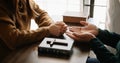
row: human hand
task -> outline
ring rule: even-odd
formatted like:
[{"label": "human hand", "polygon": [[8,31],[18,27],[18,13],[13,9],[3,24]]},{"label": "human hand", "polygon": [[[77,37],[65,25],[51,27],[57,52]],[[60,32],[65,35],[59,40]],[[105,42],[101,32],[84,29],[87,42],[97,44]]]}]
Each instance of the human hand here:
[{"label": "human hand", "polygon": [[97,26],[94,25],[84,21],[80,21],[80,23],[82,26],[77,27],[79,26],[73,26],[69,28],[69,31],[79,33],[84,32],[88,32],[94,34],[95,36],[98,35],[98,30]]},{"label": "human hand", "polygon": [[77,26],[78,27],[74,26],[69,28],[69,32],[67,32],[67,35],[74,39],[74,40],[79,41],[83,41],[81,42],[86,41],[84,42],[90,41],[93,37],[94,39],[97,34],[98,36],[98,28],[94,25],[84,21],[80,21],[80,24],[84,26],[79,27]]},{"label": "human hand", "polygon": [[81,33],[75,32],[66,32],[67,35],[76,41],[83,42],[89,42],[91,39],[96,38],[95,35],[91,34],[93,33],[85,32],[79,32]]},{"label": "human hand", "polygon": [[57,36],[61,36],[64,32],[65,33],[67,29],[67,25],[65,23],[61,21],[62,22],[57,22],[53,24],[50,25],[48,29],[51,35],[59,37]]},{"label": "human hand", "polygon": [[[98,30],[97,26],[94,25],[85,21],[80,21],[80,24],[84,26],[80,27],[81,29],[80,28],[81,32],[89,32],[95,35],[96,37],[98,34]],[[70,30],[72,31],[72,27]],[[73,30],[74,30],[74,29],[73,28]]]}]

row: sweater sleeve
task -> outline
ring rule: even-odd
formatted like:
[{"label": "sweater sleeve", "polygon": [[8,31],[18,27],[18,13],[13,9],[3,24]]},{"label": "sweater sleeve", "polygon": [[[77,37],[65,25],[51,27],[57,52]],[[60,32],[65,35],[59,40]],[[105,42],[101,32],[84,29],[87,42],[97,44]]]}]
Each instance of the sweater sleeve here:
[{"label": "sweater sleeve", "polygon": [[102,63],[117,63],[118,59],[117,58],[114,54],[110,53],[109,49],[108,51],[107,49],[104,45],[98,38],[95,38],[90,41],[91,43],[91,49],[93,50],[97,57],[100,61]]},{"label": "sweater sleeve", "polygon": [[120,39],[120,35],[113,32],[110,32],[106,30],[103,30],[99,29],[99,34],[97,35],[97,39],[98,38],[105,44],[110,46],[114,48],[116,48],[116,46],[118,42]]},{"label": "sweater sleeve", "polygon": [[21,47],[21,46],[33,43],[40,41],[45,37],[49,35],[49,32],[46,27],[43,27],[36,30],[20,30],[18,29],[13,25],[6,23],[1,23],[0,21],[0,30],[1,28],[0,33],[0,39],[5,43],[8,48],[13,49],[18,48],[16,47]]},{"label": "sweater sleeve", "polygon": [[16,27],[15,22],[11,19],[7,13],[8,13],[5,8],[1,7],[0,8],[2,8],[0,11],[0,40],[2,40],[2,41],[7,47],[11,49],[15,49],[16,48],[27,44],[34,43],[38,41],[41,41],[44,37],[49,35],[49,32],[47,27],[43,27],[39,28],[36,30],[21,30]]},{"label": "sweater sleeve", "polygon": [[47,12],[43,10],[32,0],[30,0],[30,5],[33,12],[33,17],[34,15],[33,19],[34,18],[36,23],[37,23],[39,27],[47,26],[51,24],[51,23],[55,23],[54,22]]}]

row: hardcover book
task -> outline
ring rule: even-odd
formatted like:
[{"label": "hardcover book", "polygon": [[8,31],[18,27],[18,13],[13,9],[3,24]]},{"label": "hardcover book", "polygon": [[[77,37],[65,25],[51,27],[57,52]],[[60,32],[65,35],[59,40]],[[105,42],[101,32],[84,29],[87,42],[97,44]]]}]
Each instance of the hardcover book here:
[{"label": "hardcover book", "polygon": [[42,54],[47,55],[58,57],[70,57],[72,53],[72,49],[74,41],[75,40],[73,40],[66,35],[64,33],[64,37],[63,35],[64,39],[57,38],[45,37],[39,46],[38,50],[39,52],[39,54],[44,55]]}]

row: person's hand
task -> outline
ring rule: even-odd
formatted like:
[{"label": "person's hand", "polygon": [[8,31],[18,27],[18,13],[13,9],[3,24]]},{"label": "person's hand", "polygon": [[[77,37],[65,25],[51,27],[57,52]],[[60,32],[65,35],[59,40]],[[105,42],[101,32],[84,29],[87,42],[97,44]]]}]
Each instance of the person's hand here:
[{"label": "person's hand", "polygon": [[76,41],[83,42],[88,42],[92,39],[95,38],[95,35],[91,34],[93,33],[85,32],[78,32],[80,33],[76,32],[66,32],[67,35]]},{"label": "person's hand", "polygon": [[[96,37],[98,34],[98,30],[97,26],[94,25],[85,21],[80,21],[80,24],[84,26],[81,27],[81,32],[89,32],[95,35]],[[73,31],[74,29],[73,30],[71,29],[69,30]]]},{"label": "person's hand", "polygon": [[79,27],[77,26],[78,27],[74,26],[69,28],[70,31],[73,32],[78,32],[76,33],[84,32],[88,32],[94,34],[95,36],[98,35],[98,30],[97,26],[94,25],[90,23],[84,21],[80,21],[80,24],[83,25]]},{"label": "person's hand", "polygon": [[57,36],[61,36],[64,32],[65,33],[67,29],[67,25],[65,23],[61,21],[62,22],[57,22],[53,24],[50,25],[48,29],[51,35],[59,37]]},{"label": "person's hand", "polygon": [[74,40],[79,41],[86,41],[84,42],[90,41],[93,37],[94,39],[97,34],[98,36],[98,28],[94,25],[84,21],[80,21],[80,24],[83,25],[79,27],[77,26],[78,27],[74,26],[69,28],[69,32],[67,32],[67,35],[74,39]]}]

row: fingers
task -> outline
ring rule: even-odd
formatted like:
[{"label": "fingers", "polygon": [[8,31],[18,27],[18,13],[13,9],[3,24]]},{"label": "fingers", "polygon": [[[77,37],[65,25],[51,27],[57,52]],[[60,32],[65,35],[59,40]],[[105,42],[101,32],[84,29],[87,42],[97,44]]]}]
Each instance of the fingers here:
[{"label": "fingers", "polygon": [[89,24],[85,21],[80,21],[80,24],[84,26]]},{"label": "fingers", "polygon": [[74,28],[70,27],[69,26],[69,31],[74,32]]},{"label": "fingers", "polygon": [[66,32],[66,34],[70,37],[75,40],[78,40],[78,36],[77,38],[75,35],[74,36],[72,32]]},{"label": "fingers", "polygon": [[55,30],[59,32],[56,32],[60,35],[59,36],[65,33],[67,29],[67,26],[64,22],[60,21],[58,22],[57,22],[54,24],[58,27],[54,29],[57,29]]},{"label": "fingers", "polygon": [[85,35],[86,34],[80,33],[73,32],[75,33],[72,34],[78,38],[77,40],[80,41],[86,38]]},{"label": "fingers", "polygon": [[81,31],[81,27],[71,27],[68,29],[72,32],[80,32]]},{"label": "fingers", "polygon": [[81,37],[79,36],[81,35],[75,32],[73,32],[73,35],[77,37]]},{"label": "fingers", "polygon": [[65,33],[67,29],[67,25],[63,22],[57,22],[59,23],[58,26],[60,26],[60,32],[61,34]]},{"label": "fingers", "polygon": [[64,34],[65,33],[67,29],[67,25],[63,25],[65,26],[62,26],[60,31],[62,31],[59,33]]}]

